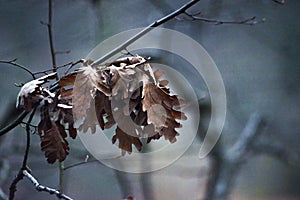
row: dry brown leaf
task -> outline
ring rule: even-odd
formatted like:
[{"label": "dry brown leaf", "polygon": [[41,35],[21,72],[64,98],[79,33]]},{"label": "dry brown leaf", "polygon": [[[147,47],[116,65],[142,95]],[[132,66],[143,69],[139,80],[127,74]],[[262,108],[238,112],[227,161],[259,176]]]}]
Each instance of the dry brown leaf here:
[{"label": "dry brown leaf", "polygon": [[132,151],[132,145],[134,145],[138,151],[141,151],[142,147],[142,144],[138,136],[133,136],[126,133],[121,129],[118,126],[116,129],[116,132],[112,139],[112,143],[114,144],[118,139],[119,144],[119,148],[122,149],[122,153],[124,156],[125,152],[131,153]]},{"label": "dry brown leaf", "polygon": [[[142,147],[140,139],[144,134],[148,135],[147,143],[154,139],[158,139],[163,136],[172,143],[176,141],[176,136],[180,134],[174,129],[181,127],[181,124],[175,120],[185,120],[186,116],[180,110],[182,101],[175,95],[170,95],[170,89],[166,87],[169,80],[162,80],[163,72],[156,70],[154,73],[151,66],[142,56],[133,56],[119,59],[106,65],[105,67],[97,69],[90,66],[90,62],[87,62],[77,70],[77,75],[68,75],[62,78],[59,83],[60,87],[61,99],[56,101],[62,105],[50,111],[53,113],[49,116],[45,115],[39,125],[40,129],[49,131],[49,124],[56,120],[61,120],[68,125],[69,133],[72,138],[76,137],[76,129],[73,128],[74,122],[80,122],[78,130],[86,132],[90,129],[92,133],[96,133],[96,126],[100,125],[101,129],[108,129],[117,123],[115,134],[112,139],[112,143],[119,142],[119,147],[123,153],[127,152],[132,153],[132,144],[140,151]],[[71,120],[73,114],[69,110],[73,105],[74,121]]]},{"label": "dry brown leaf", "polygon": [[31,110],[40,103],[40,101],[46,97],[50,94],[51,96],[51,91],[50,93],[47,89],[40,87],[44,84],[50,79],[55,79],[57,74],[56,73],[52,73],[31,81],[27,83],[21,88],[19,93],[17,97],[17,102],[16,107],[20,109],[25,109],[23,110],[29,111]]},{"label": "dry brown leaf", "polygon": [[90,104],[95,95],[95,92],[98,90],[107,95],[110,95],[110,90],[108,86],[103,83],[103,76],[100,76],[96,69],[92,68],[90,65],[86,64],[82,67],[78,69],[84,72],[77,75],[74,86],[73,93],[73,108],[74,118],[76,122],[82,120],[87,117],[87,112],[91,104]]},{"label": "dry brown leaf", "polygon": [[175,119],[181,120],[185,120],[187,119],[183,112],[176,110],[175,111],[175,107],[180,108],[180,102],[175,95],[171,95],[164,91],[163,89],[152,83],[146,83],[143,88],[143,93],[144,97],[142,101],[143,105],[143,111],[147,111],[147,124],[154,124],[154,129],[157,134],[151,136],[148,140],[149,143],[153,139],[158,139],[162,134],[168,140],[172,143],[176,141],[176,137],[178,134],[175,128],[181,127],[180,124]]},{"label": "dry brown leaf", "polygon": [[111,107],[111,103],[108,97],[102,93],[98,91],[96,94],[95,99],[95,104],[96,116],[100,125],[101,129],[107,129],[113,126],[115,123]]},{"label": "dry brown leaf", "polygon": [[52,128],[46,131],[41,137],[41,150],[45,152],[45,156],[47,160],[49,163],[53,163],[57,160],[61,162],[64,161],[69,152],[69,148],[68,143],[65,138],[67,136],[64,128],[61,124],[52,123]]},{"label": "dry brown leaf", "polygon": [[74,127],[74,123],[72,113],[72,109],[65,104],[66,100],[58,98],[59,94],[58,90],[56,94],[50,102],[46,102],[45,105],[41,106],[41,117],[40,121],[38,125],[38,132],[41,138],[41,145],[42,151],[45,151],[45,155],[49,163],[53,163],[57,160],[62,161],[65,159],[68,154],[69,149],[68,144],[66,140],[67,134],[66,130],[68,129],[69,136],[74,139],[75,139],[77,135],[77,131]]}]

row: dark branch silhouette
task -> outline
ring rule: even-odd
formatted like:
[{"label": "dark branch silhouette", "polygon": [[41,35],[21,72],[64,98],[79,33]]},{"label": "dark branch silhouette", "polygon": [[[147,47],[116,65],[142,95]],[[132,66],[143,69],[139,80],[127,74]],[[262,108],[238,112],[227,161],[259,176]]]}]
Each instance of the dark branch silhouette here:
[{"label": "dark branch silhouette", "polygon": [[262,20],[258,21],[256,21],[256,16],[251,17],[246,19],[240,20],[227,21],[225,20],[212,19],[199,16],[200,13],[193,14],[187,13],[189,12],[184,12],[185,15],[188,16],[188,19],[181,18],[177,17],[178,20],[182,21],[189,20],[196,21],[200,21],[208,23],[212,23],[215,25],[229,24],[246,25],[254,25],[260,22],[265,22],[265,21],[264,17]]},{"label": "dark branch silhouette", "polygon": [[144,29],[126,41],[122,44],[103,56],[92,63],[91,66],[95,66],[100,64],[102,63],[111,57],[124,50],[131,44],[136,41],[143,36],[149,32],[154,28],[159,26],[170,20],[183,13],[188,9],[197,3],[201,1],[199,0],[191,0],[178,9],[171,13],[160,19],[155,21],[149,25]]},{"label": "dark branch silhouette", "polygon": [[28,170],[27,166],[27,162],[29,153],[30,145],[30,133],[31,135],[30,127],[29,123],[30,124],[34,116],[36,109],[37,108],[34,108],[31,113],[27,122],[26,129],[26,137],[27,135],[26,142],[26,146],[24,155],[22,165],[17,175],[11,184],[10,187],[9,199],[11,200],[14,199],[14,195],[17,189],[17,185],[19,181],[23,179],[24,175],[23,172],[24,170]]},{"label": "dark branch silhouette", "polygon": [[36,79],[35,75],[32,71],[27,68],[29,67],[26,67],[17,63],[16,64],[17,59],[11,59],[13,60],[6,61],[0,60],[0,63],[3,63],[12,65],[24,70],[31,75],[33,79]]},{"label": "dark branch silhouette", "polygon": [[52,195],[52,194],[56,195],[59,199],[71,200],[73,199],[68,196],[55,189],[45,186],[41,185],[33,175],[32,177],[32,173],[31,175],[27,170],[23,170],[22,172],[23,176],[24,176],[30,180],[38,191],[44,191]]}]

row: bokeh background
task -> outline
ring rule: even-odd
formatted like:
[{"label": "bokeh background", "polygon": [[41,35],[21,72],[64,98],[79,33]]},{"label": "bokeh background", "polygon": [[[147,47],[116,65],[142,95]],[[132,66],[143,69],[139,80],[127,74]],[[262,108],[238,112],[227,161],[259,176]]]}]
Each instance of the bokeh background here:
[{"label": "bokeh background", "polygon": [[[300,1],[289,0],[282,6],[270,0],[255,0],[251,1],[241,0],[227,1],[215,0],[207,1],[203,0],[188,11],[193,12],[201,11],[204,16],[217,19],[236,20],[257,16],[258,20],[265,18],[266,22],[254,26],[242,25],[216,25],[193,21],[173,20],[161,26],[182,32],[200,43],[215,61],[222,75],[226,89],[228,112],[221,140],[226,149],[232,145],[239,135],[251,113],[257,111],[267,120],[267,126],[262,139],[271,143],[280,142],[298,155],[300,151],[300,103],[300,55]],[[65,172],[65,193],[76,199],[121,199],[133,194],[137,199],[202,199],[205,190],[209,167],[207,159],[198,160],[199,141],[195,140],[193,144],[179,160],[169,167],[152,173],[142,174],[130,174],[116,171],[97,162],[93,162],[70,169]],[[74,0],[54,0],[53,28],[55,49],[59,51],[71,50],[69,54],[57,54],[57,61],[60,65],[83,58],[98,44],[105,39],[122,31],[145,26],[181,6],[186,1],[180,0],[169,1],[165,0],[88,0],[84,1]],[[0,60],[9,60],[18,57],[18,63],[29,67],[33,72],[51,68],[51,61],[47,29],[39,21],[47,21],[48,11],[48,1],[28,0],[24,1],[18,0],[14,1],[0,0]],[[287,165],[267,156],[257,156],[250,159],[238,174],[231,197],[233,199],[299,199],[300,169],[299,164]],[[31,78],[23,71],[7,64],[0,64],[0,126],[4,126],[16,116],[14,108],[16,98],[19,88],[13,84],[27,82]],[[0,139],[0,158],[1,166],[9,166],[8,172],[0,178],[0,185],[4,192],[8,193],[9,185],[21,165],[23,152],[25,147],[25,131],[20,126]],[[39,137],[35,134],[32,138],[32,146],[29,161],[30,168],[41,183],[53,187],[58,186],[58,164],[49,165],[39,149]],[[15,199],[55,199],[56,197],[37,192],[27,179],[19,183]],[[82,161],[88,153],[79,140],[71,141],[71,152],[65,165]],[[148,52],[153,58],[184,69],[183,62],[178,62],[163,53]],[[199,84],[197,80],[191,79],[191,83],[200,97],[207,92],[204,84]],[[204,113],[200,130],[205,130],[208,119]]]}]

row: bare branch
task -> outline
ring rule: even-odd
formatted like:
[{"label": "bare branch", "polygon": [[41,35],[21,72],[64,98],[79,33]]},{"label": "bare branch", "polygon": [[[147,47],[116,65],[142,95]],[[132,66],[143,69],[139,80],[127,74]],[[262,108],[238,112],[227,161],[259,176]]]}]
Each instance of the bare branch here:
[{"label": "bare branch", "polygon": [[[49,8],[48,17],[48,23],[46,24],[48,29],[49,42],[50,46],[51,55],[53,67],[53,72],[57,72],[56,60],[55,56],[55,52],[53,40],[52,31],[52,0],[49,0],[49,6],[48,10]],[[58,80],[58,75],[56,75],[56,79]]]},{"label": "bare branch", "polygon": [[65,76],[68,72],[69,74],[69,72],[72,68],[73,67],[78,64],[83,63],[86,61],[83,59],[81,59],[75,62],[71,62],[60,67],[62,67],[69,66],[65,72]]},{"label": "bare branch", "polygon": [[[183,13],[190,18],[188,20],[196,21],[200,21],[208,23],[213,23],[215,25],[230,24],[247,25],[254,25],[258,23],[258,21],[256,21],[256,16],[253,16],[253,17],[241,20],[228,21],[224,20],[212,19],[199,16],[200,12],[195,14],[191,14],[187,12]],[[265,21],[264,17],[260,22],[265,22]],[[186,20],[181,18],[180,18],[176,18],[180,20]]]},{"label": "bare branch", "polygon": [[160,19],[155,21],[149,25],[144,29],[119,46],[114,49],[100,58],[94,61],[91,65],[91,66],[95,66],[101,64],[105,61],[111,57],[115,55],[121,51],[125,49],[131,44],[139,39],[149,32],[154,28],[159,26],[164,23],[174,18],[180,14],[185,13],[187,9],[191,7],[197,3],[201,1],[199,0],[191,0],[178,9],[164,17]]},{"label": "bare branch", "polygon": [[232,147],[233,148],[229,149],[227,154],[225,155],[227,160],[233,161],[235,162],[239,162],[243,160],[244,156],[249,150],[250,149],[253,142],[257,137],[260,132],[258,131],[257,131],[261,122],[261,120],[260,116],[256,113],[255,113],[250,116],[250,117],[246,125],[237,141]]},{"label": "bare branch", "polygon": [[[68,67],[65,73],[66,75],[70,69],[78,64],[85,62],[85,60],[83,59],[81,59],[75,62],[70,62],[66,64],[59,66],[56,67],[57,70],[63,68]],[[53,72],[53,69],[49,69],[45,70],[32,73],[35,75],[40,74],[47,74],[49,72]]]},{"label": "bare branch", "polygon": [[9,190],[10,188],[9,198],[10,200],[14,199],[14,195],[17,189],[17,185],[19,181],[23,179],[24,174],[23,173],[24,170],[27,170],[27,162],[29,153],[30,145],[30,128],[29,124],[30,124],[34,116],[36,110],[36,106],[32,111],[28,119],[26,127],[27,138],[26,139],[26,147],[23,159],[22,165],[17,175],[11,184]]},{"label": "bare branch", "polygon": [[204,199],[208,200],[212,199],[217,200],[222,200],[227,199],[233,185],[234,180],[238,172],[243,164],[247,161],[246,156],[248,153],[250,147],[255,139],[256,139],[260,132],[258,130],[261,120],[260,116],[257,114],[252,114],[249,119],[239,138],[232,148],[227,151],[228,152],[223,153],[219,150],[214,153],[212,163],[213,161],[213,169],[212,174],[208,182],[209,185],[207,185],[208,189],[206,195]]},{"label": "bare branch", "polygon": [[32,77],[34,80],[35,78],[35,74],[30,70],[26,67],[17,63],[16,64],[17,59],[13,59],[13,60],[6,61],[0,60],[0,63],[3,63],[12,65],[24,70],[29,73]]},{"label": "bare branch", "polygon": [[[89,159],[89,156],[87,155],[84,161],[78,163],[72,164],[68,166],[63,168],[63,170],[68,170],[68,169],[82,165],[93,162],[97,162],[99,161],[95,159],[91,160],[87,160]],[[114,157],[102,159],[100,160],[108,160],[117,159],[122,157],[122,155],[119,155]]]},{"label": "bare branch", "polygon": [[44,191],[49,193],[50,194],[54,194],[60,199],[71,200],[73,199],[68,196],[55,189],[41,185],[34,176],[31,175],[27,170],[23,170],[22,172],[23,176],[27,177],[33,184],[38,191]]},{"label": "bare branch", "polygon": [[78,163],[72,164],[63,168],[63,170],[67,170],[78,166],[83,165],[89,163],[96,162],[99,160],[94,159],[93,160],[83,161]]}]

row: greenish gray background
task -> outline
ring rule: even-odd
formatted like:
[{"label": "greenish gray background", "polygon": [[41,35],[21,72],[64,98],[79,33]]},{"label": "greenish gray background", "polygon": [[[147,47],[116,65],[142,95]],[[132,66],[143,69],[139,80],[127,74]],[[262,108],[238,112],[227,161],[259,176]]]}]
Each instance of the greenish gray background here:
[{"label": "greenish gray background", "polygon": [[[232,0],[228,1],[214,0],[204,0],[189,10],[193,12],[200,11],[207,17],[231,20],[248,18],[255,15],[258,19],[266,18],[266,22],[254,26],[238,25],[216,25],[193,21],[182,21],[174,20],[162,26],[182,32],[200,43],[215,61],[222,75],[226,89],[228,109],[222,140],[225,146],[230,147],[241,131],[251,113],[257,110],[267,119],[268,125],[262,138],[273,143],[281,142],[299,155],[300,149],[299,125],[300,117],[300,71],[299,67],[300,59],[300,1],[294,0],[287,1],[284,7],[269,0]],[[55,47],[58,51],[71,50],[70,54],[57,55],[57,60],[59,65],[85,57],[98,43],[115,34],[133,28],[143,27],[177,8],[187,1],[180,0],[169,1],[165,0],[98,0],[91,1],[67,0],[59,1],[55,0],[53,11],[53,28]],[[176,162],[170,167],[153,173],[143,174],[129,174],[118,172],[97,163],[92,163],[66,171],[65,192],[75,199],[121,199],[131,194],[140,199],[200,199],[205,188],[207,161],[196,160],[200,142],[196,140],[189,150]],[[25,1],[10,1],[0,0],[0,60],[18,59],[18,63],[29,66],[34,72],[50,68],[51,62],[47,31],[46,27],[40,24],[40,20],[47,21],[48,1],[29,0]],[[250,160],[240,171],[234,189],[232,199],[298,199],[300,195],[299,190],[300,178],[299,167],[285,165],[271,157],[259,156]],[[13,116],[6,116],[15,101],[19,89],[13,83],[23,83],[31,79],[29,75],[20,70],[8,65],[0,64],[0,115],[0,126],[4,126]],[[8,194],[8,186],[21,164],[25,140],[25,131],[20,127],[0,139],[0,158],[9,160],[11,169],[9,176],[1,186]],[[53,187],[57,187],[58,177],[57,165],[49,165],[39,150],[39,137],[34,135],[29,163],[34,173],[41,183]],[[15,199],[56,199],[48,194],[36,192],[27,179],[19,184]],[[65,165],[83,160],[87,154],[79,141],[72,142],[70,155]],[[162,53],[158,55],[152,52],[154,59],[163,60],[177,68],[184,69],[184,61],[176,62]],[[195,77],[191,76],[191,82],[197,93],[206,92],[206,87]],[[187,68],[184,73],[190,74]]]}]

